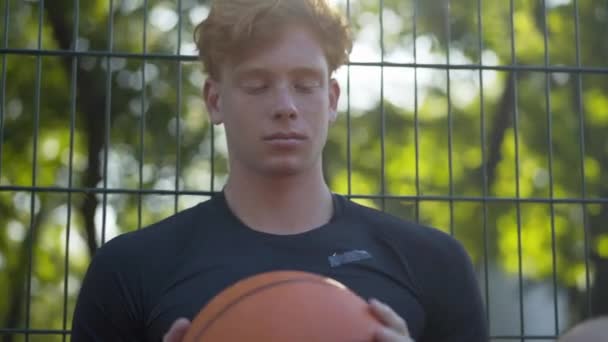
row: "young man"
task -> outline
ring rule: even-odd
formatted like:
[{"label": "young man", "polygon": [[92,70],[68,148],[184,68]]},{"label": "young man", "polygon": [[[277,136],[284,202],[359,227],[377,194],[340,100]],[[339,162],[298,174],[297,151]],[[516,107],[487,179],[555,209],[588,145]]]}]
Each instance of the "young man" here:
[{"label": "young man", "polygon": [[286,269],[307,271],[327,276],[342,282],[362,297],[370,300],[370,309],[385,326],[376,332],[376,341],[487,341],[482,303],[472,268],[465,251],[454,239],[438,230],[403,221],[378,211],[363,207],[330,192],[323,177],[321,157],[329,126],[336,118],[340,86],[330,75],[346,61],[352,45],[350,34],[344,19],[328,7],[324,0],[217,0],[212,2],[209,17],[197,27],[196,38],[201,58],[209,77],[204,86],[204,99],[213,124],[224,124],[229,152],[229,178],[223,191],[207,201],[142,230],[117,237],[102,247],[93,260],[83,284],[75,312],[73,330],[73,341],[170,341],[181,341],[190,321],[210,299],[232,283],[251,275],[272,270]]}]

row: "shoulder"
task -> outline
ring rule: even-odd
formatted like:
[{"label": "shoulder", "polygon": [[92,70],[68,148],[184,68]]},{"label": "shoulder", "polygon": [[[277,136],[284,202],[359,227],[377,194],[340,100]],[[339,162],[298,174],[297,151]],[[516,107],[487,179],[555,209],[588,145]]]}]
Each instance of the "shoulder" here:
[{"label": "shoulder", "polygon": [[[143,308],[141,304],[149,293],[160,285],[161,279],[174,269],[186,257],[186,253],[194,248],[196,235],[205,230],[206,223],[204,219],[213,211],[210,200],[180,212],[142,229],[118,235],[98,248],[91,260],[86,273],[81,290],[83,307],[105,307],[109,308],[123,307],[122,301],[128,304],[138,303],[136,308],[130,306],[127,311],[135,312],[134,316],[141,317]],[[84,304],[92,301],[96,304]]]},{"label": "shoulder", "polygon": [[145,333],[145,321],[150,303],[147,299],[151,287],[159,283],[159,273],[166,274],[168,269],[163,263],[171,259],[168,255],[175,252],[184,242],[189,230],[200,216],[204,214],[207,204],[201,203],[145,228],[117,236],[97,249],[88,267],[80,289],[73,319],[73,340],[135,341],[142,340]]},{"label": "shoulder", "polygon": [[384,238],[402,246],[406,249],[413,250],[433,258],[448,260],[452,259],[455,255],[461,257],[464,250],[460,242],[450,235],[434,227],[403,219],[388,213],[372,208],[364,206],[344,198],[345,213],[352,221],[364,223],[365,228],[370,230],[373,235],[380,238]]},{"label": "shoulder", "polygon": [[473,266],[466,251],[460,242],[450,235],[436,228],[402,219],[390,214],[346,200],[345,211],[351,224],[361,224],[362,229],[366,229],[372,237],[391,250],[391,254],[404,264],[416,285],[428,315],[428,324],[423,340],[442,341],[486,341],[487,333],[483,305]]},{"label": "shoulder", "polygon": [[146,260],[153,257],[157,258],[167,253],[173,253],[190,244],[195,234],[199,234],[204,228],[207,222],[213,220],[212,216],[213,212],[212,201],[206,201],[177,213],[141,229],[121,234],[113,238],[101,246],[96,253],[94,259],[101,260],[123,261],[123,267],[141,260]]}]

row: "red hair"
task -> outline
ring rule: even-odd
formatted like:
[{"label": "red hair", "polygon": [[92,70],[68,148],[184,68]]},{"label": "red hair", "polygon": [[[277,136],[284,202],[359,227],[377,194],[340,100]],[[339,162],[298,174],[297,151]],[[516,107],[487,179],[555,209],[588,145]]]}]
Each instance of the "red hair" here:
[{"label": "red hair", "polygon": [[212,78],[219,79],[219,67],[222,62],[229,61],[234,62],[256,47],[271,41],[281,29],[289,25],[302,25],[310,29],[317,39],[323,50],[328,64],[330,74],[348,61],[348,56],[352,49],[352,38],[350,29],[344,17],[334,9],[329,6],[325,0],[212,0],[209,16],[195,28],[194,37],[199,53],[199,57],[203,64],[205,69]]}]

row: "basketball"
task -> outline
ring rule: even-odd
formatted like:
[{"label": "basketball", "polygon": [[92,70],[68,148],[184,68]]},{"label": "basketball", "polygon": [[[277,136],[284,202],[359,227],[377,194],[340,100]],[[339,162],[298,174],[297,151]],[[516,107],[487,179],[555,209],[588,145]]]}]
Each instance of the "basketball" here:
[{"label": "basketball", "polygon": [[367,302],[338,282],[334,280],[310,273],[295,271],[274,271],[256,275],[242,280],[220,292],[195,317],[183,341],[187,342],[276,341],[305,342],[325,341],[338,342],[373,342],[373,332],[380,324],[369,311]]}]

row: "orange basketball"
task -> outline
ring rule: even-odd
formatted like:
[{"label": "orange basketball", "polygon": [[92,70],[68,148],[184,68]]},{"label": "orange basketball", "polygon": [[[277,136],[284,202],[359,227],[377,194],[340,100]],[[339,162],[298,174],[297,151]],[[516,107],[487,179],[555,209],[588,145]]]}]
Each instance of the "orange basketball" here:
[{"label": "orange basketball", "polygon": [[380,324],[372,315],[366,302],[337,281],[310,273],[295,271],[274,271],[253,276],[240,281],[221,292],[204,307],[195,318],[185,337],[184,342],[280,341],[301,342],[329,341],[334,342],[373,342],[373,332]]}]

